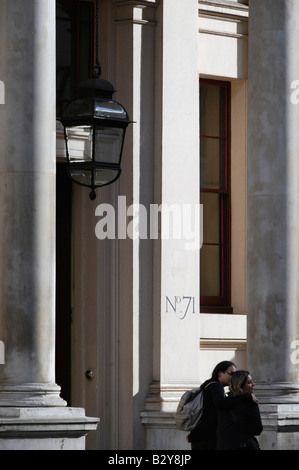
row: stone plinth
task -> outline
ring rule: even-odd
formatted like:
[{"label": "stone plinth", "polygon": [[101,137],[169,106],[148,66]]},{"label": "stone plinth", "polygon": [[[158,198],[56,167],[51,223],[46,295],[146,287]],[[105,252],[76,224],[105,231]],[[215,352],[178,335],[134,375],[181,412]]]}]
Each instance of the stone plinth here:
[{"label": "stone plinth", "polygon": [[98,418],[87,418],[83,408],[39,407],[28,408],[0,407],[0,450],[85,450],[85,437],[88,432],[96,429],[98,422]]}]

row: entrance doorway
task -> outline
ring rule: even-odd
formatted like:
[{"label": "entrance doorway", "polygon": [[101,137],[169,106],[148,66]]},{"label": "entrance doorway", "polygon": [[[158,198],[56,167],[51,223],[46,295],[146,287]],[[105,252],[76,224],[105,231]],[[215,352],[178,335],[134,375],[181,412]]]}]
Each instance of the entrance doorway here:
[{"label": "entrance doorway", "polygon": [[71,242],[72,198],[72,183],[66,172],[66,164],[62,163],[57,163],[56,172],[56,362],[56,382],[61,388],[61,397],[66,401],[69,407],[71,404]]},{"label": "entrance doorway", "polygon": [[[94,221],[94,207],[89,199],[88,193],[78,185],[73,184],[66,171],[66,164],[57,163],[56,202],[56,382],[61,388],[61,396],[67,403],[69,407],[85,408],[86,416],[95,417],[100,417],[99,404],[100,377],[98,373],[99,367],[98,360],[103,357],[99,354],[100,346],[98,340],[98,333],[100,329],[98,317],[98,291],[96,287],[100,285],[97,249],[97,240],[91,226]],[[99,446],[99,430],[89,432],[86,438],[86,450],[97,450]],[[95,376],[90,381],[88,373],[91,369]]]}]

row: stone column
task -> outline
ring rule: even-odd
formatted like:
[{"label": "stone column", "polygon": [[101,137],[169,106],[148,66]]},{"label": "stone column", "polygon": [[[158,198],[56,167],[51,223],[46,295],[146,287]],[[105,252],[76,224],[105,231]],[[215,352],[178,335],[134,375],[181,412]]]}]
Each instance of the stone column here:
[{"label": "stone column", "polygon": [[299,2],[288,0],[276,0],[271,3],[251,0],[250,5],[249,50],[248,127],[248,260],[247,283],[248,339],[248,365],[258,385],[256,389],[261,401],[265,429],[262,439],[267,448],[288,448],[299,442],[299,436],[294,427],[299,420],[299,375],[295,349],[299,339],[298,304],[299,251],[298,246],[299,220],[299,196],[298,192],[299,170],[298,150],[299,146],[298,121],[299,106],[292,98],[292,83],[299,78],[298,44],[299,38]]},{"label": "stone column", "polygon": [[159,329],[154,332],[159,340],[160,355],[159,362],[155,362],[155,372],[160,378],[160,410],[171,411],[176,409],[178,399],[184,390],[199,383],[200,372],[199,349],[200,328],[199,269],[199,190],[200,186],[199,175],[199,142],[198,138],[199,122],[198,43],[197,16],[198,2],[194,0],[187,2],[183,9],[180,0],[163,0],[163,9],[162,31],[161,70],[162,81],[161,106],[161,201],[163,208],[161,215],[161,283]]},{"label": "stone column", "polygon": [[[152,378],[152,347],[151,334],[152,328],[154,261],[153,242],[150,238],[150,228],[145,226],[150,207],[154,200],[153,188],[154,158],[154,111],[155,51],[156,19],[157,1],[138,1],[130,2],[115,0],[113,4],[115,8],[116,28],[116,52],[118,59],[116,64],[114,85],[117,91],[116,99],[125,104],[131,118],[134,122],[127,131],[122,162],[122,176],[119,181],[119,195],[123,197],[123,202],[118,205],[118,214],[119,228],[124,220],[127,224],[127,237],[119,230],[118,261],[119,274],[117,323],[119,332],[118,347],[118,363],[131,364],[130,368],[118,366],[118,414],[117,427],[119,431],[119,448],[140,448],[145,440],[145,429],[141,422],[139,412],[144,409],[144,403],[148,390],[148,385]],[[131,217],[123,219],[121,205],[129,215],[140,216],[139,227],[135,227],[130,233]]]},{"label": "stone column", "polygon": [[[24,433],[25,428],[20,425],[18,419],[29,420],[32,426],[36,418],[40,422],[40,408],[47,407],[42,413],[43,422],[51,421],[53,428],[39,428],[47,438],[47,431],[55,435],[55,422],[60,421],[60,435],[64,433],[61,427],[64,419],[59,409],[67,404],[59,396],[60,389],[55,383],[55,200],[56,158],[55,143],[55,0],[27,1],[25,9],[23,0],[1,0],[0,5],[0,79],[5,85],[5,104],[0,105],[0,221],[1,231],[0,256],[0,340],[5,344],[5,364],[0,366],[0,448],[13,448],[16,444],[9,437]],[[67,420],[72,428],[72,411],[67,409]],[[83,421],[82,412],[76,411],[76,421]],[[54,407],[56,411],[49,411],[49,407]],[[26,437],[30,434],[28,426]]]},{"label": "stone column", "polygon": [[14,405],[35,404],[64,405],[59,396],[59,389],[55,384],[55,185],[55,37],[55,1],[27,2],[25,10],[22,1],[1,1],[0,10],[1,25],[0,54],[0,76],[5,85],[5,104],[0,107],[0,143],[1,147],[0,162],[0,222],[2,229],[0,253],[0,336],[5,345],[6,355],[5,365],[1,367],[0,405],[5,405],[13,401]]},{"label": "stone column", "polygon": [[153,377],[146,402],[146,409],[141,415],[147,430],[147,449],[161,449],[165,448],[178,449],[188,445],[182,432],[175,428],[173,413],[183,392],[187,389],[198,385],[200,377],[200,352],[199,348],[200,328],[199,287],[199,146],[198,134],[199,126],[198,35],[198,1],[194,0],[182,3],[178,0],[163,0],[159,5],[157,11],[156,43],[155,120],[155,172],[154,177],[155,201],[161,208],[161,237],[156,242],[154,254],[153,329]]}]

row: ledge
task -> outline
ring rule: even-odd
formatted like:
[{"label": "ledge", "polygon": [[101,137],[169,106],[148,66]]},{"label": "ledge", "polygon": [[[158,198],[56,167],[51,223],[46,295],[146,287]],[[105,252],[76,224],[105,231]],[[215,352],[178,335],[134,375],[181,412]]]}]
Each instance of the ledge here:
[{"label": "ledge", "polygon": [[85,436],[90,431],[96,430],[100,419],[87,417],[83,408],[57,408],[53,407],[33,408],[12,408],[0,407],[0,448],[10,450],[33,450],[37,449],[44,450],[56,450],[65,448],[69,449],[80,450],[85,448]]},{"label": "ledge", "polygon": [[216,1],[204,0],[198,0],[198,6],[199,14],[207,14],[212,16],[216,15],[222,18],[239,19],[239,20],[248,21],[249,13],[249,5],[245,4],[223,0]]},{"label": "ledge", "polygon": [[177,429],[175,424],[174,417],[174,413],[173,412],[153,411],[144,411],[140,413],[141,422],[147,427],[160,428],[166,428]]}]

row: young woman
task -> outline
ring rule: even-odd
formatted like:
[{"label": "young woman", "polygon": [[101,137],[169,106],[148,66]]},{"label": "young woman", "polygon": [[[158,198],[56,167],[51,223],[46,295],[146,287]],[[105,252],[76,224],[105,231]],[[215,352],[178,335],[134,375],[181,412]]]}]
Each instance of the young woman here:
[{"label": "young woman", "polygon": [[[259,446],[255,436],[260,435],[263,429],[259,408],[256,401],[251,400],[238,403],[231,409],[218,409],[217,446],[217,450],[259,450]],[[249,372],[240,370],[233,375],[230,385],[230,397],[237,397],[249,395],[254,396],[253,394],[255,385]]]},{"label": "young woman", "polygon": [[229,361],[222,361],[215,367],[211,378],[207,380],[201,385],[201,389],[204,389],[203,396],[203,418],[195,429],[191,431],[186,440],[191,443],[192,450],[215,450],[217,446],[217,416],[218,410],[222,409],[226,410],[240,403],[244,402],[248,403],[253,400],[251,394],[240,394],[230,398],[225,398],[224,387],[229,386],[233,376],[236,371],[236,367],[234,363]]}]

